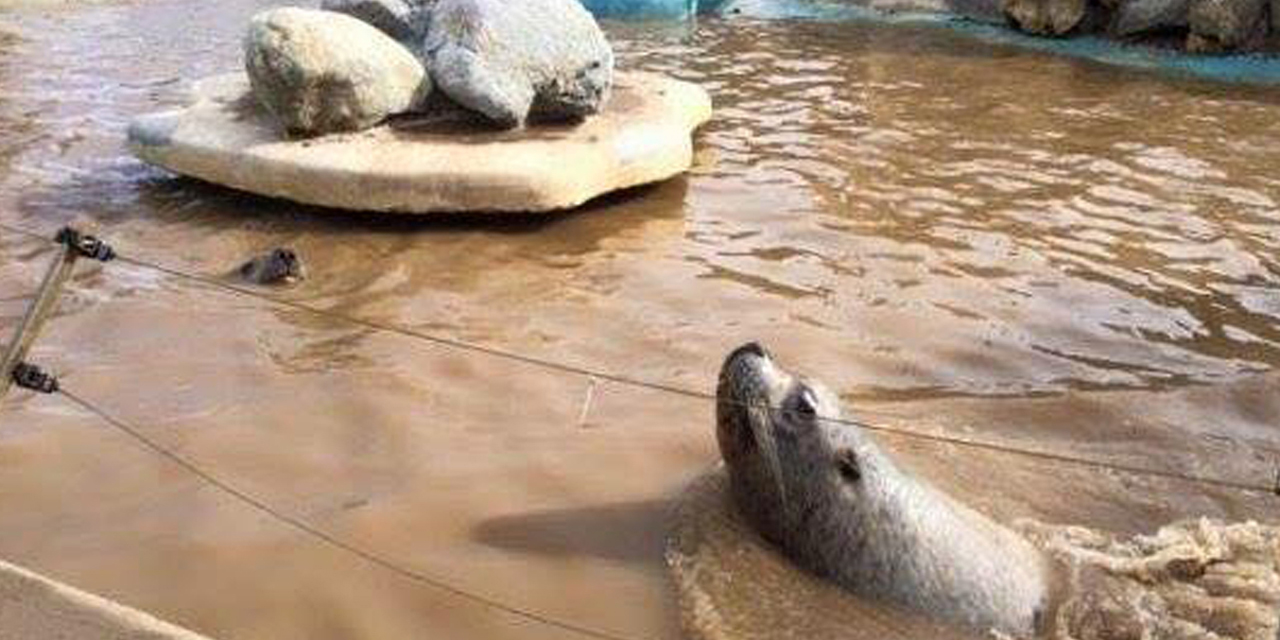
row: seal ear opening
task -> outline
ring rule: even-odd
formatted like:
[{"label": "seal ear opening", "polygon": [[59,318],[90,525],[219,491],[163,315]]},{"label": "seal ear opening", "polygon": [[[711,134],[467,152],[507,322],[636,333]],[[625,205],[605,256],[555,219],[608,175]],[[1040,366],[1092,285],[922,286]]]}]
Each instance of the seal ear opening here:
[{"label": "seal ear opening", "polygon": [[843,480],[850,483],[856,483],[861,479],[862,475],[859,461],[856,453],[851,448],[844,448],[837,451],[835,455],[835,462],[837,471]]}]

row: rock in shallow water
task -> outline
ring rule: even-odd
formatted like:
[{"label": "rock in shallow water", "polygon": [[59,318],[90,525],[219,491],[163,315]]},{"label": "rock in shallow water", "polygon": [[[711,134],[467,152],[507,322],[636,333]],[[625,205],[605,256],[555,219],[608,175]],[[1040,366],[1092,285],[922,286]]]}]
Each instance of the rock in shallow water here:
[{"label": "rock in shallow water", "polygon": [[432,88],[422,65],[404,46],[365,22],[341,13],[295,8],[279,8],[256,15],[244,40],[245,66],[257,99],[290,133],[308,135],[365,129],[393,114],[411,110],[420,105]]},{"label": "rock in shallow water", "polygon": [[600,114],[577,126],[538,126],[525,133],[493,130],[455,112],[400,118],[365,131],[333,134],[304,140],[282,140],[275,122],[254,103],[244,73],[217,77],[196,83],[193,91],[196,102],[188,108],[141,116],[132,122],[127,133],[130,150],[142,160],[180,174],[258,194],[310,204],[361,211],[424,214],[467,211],[487,213],[549,211],[572,208],[605,193],[667,179],[688,169],[693,157],[691,133],[711,116],[710,97],[698,86],[649,74],[619,74],[612,98]]},{"label": "rock in shallow water", "polygon": [[1187,41],[1188,50],[1201,53],[1218,53],[1236,51],[1251,51],[1260,48],[1267,34],[1267,0],[1192,0],[1189,15],[1190,34]]},{"label": "rock in shallow water", "polygon": [[505,128],[521,126],[531,117],[549,120],[574,120],[598,112],[609,93],[613,74],[613,52],[594,18],[575,0],[439,0],[433,10],[423,53],[437,87],[457,103],[481,114]]}]

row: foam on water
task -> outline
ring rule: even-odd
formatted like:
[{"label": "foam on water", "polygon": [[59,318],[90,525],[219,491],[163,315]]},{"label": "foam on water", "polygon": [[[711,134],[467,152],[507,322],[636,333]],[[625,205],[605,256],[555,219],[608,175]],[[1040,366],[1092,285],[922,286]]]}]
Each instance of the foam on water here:
[{"label": "foam on water", "polygon": [[1272,640],[1277,637],[1277,606],[1280,602],[1280,529],[1251,522],[1227,524],[1200,518],[1167,525],[1153,535],[1124,538],[1082,527],[1048,525],[1030,520],[1016,525],[1028,538],[1051,555],[1064,570],[1064,588],[1056,615],[1053,636],[1056,640],[1120,640],[1144,638],[1167,640]]}]

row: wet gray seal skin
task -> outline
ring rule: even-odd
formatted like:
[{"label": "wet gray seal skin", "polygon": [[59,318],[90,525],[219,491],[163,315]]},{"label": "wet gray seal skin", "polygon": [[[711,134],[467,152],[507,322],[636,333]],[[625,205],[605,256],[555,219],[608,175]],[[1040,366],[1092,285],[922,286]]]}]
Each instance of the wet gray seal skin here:
[{"label": "wet gray seal skin", "polygon": [[818,382],[799,378],[780,368],[760,345],[751,342],[732,352],[722,367],[717,394],[717,440],[729,473],[732,498],[750,524],[796,563],[858,594],[885,599],[952,623],[1018,637],[1030,637],[1040,632],[1048,599],[1049,561],[1018,535],[899,469],[861,428],[828,419],[841,419],[839,401]]},{"label": "wet gray seal skin", "polygon": [[292,284],[305,279],[305,271],[301,261],[293,250],[286,248],[277,248],[265,254],[255,257],[242,265],[237,271],[241,278],[251,283],[263,285],[273,285]]}]

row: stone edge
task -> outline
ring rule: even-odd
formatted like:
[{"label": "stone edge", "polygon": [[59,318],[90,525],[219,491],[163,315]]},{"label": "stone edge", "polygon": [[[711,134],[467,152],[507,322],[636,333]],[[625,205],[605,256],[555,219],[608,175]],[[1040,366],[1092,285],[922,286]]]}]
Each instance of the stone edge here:
[{"label": "stone edge", "polygon": [[[211,640],[206,637],[166,622],[140,611],[56,581],[0,559],[0,638],[15,638],[20,631],[32,632],[31,626],[39,626],[41,637],[58,638],[129,640]],[[97,632],[91,635],[84,633],[89,630]],[[28,622],[24,624],[19,620],[25,618]]]},{"label": "stone edge", "polygon": [[[713,110],[710,96],[700,86],[658,74],[633,72],[626,75],[657,77],[667,85],[696,98],[699,105],[677,123],[649,125],[655,137],[680,137],[679,158],[651,168],[640,175],[632,175],[628,181],[605,188],[605,171],[579,177],[558,187],[571,187],[557,196],[549,194],[555,189],[541,190],[535,186],[525,190],[518,203],[514,197],[479,209],[423,208],[397,203],[365,208],[337,198],[316,197],[307,190],[295,191],[282,183],[266,190],[238,178],[245,166],[219,172],[211,171],[210,166],[227,165],[215,159],[224,153],[218,149],[187,147],[184,152],[193,160],[179,167],[165,150],[173,140],[146,140],[134,135],[145,128],[133,126],[149,120],[154,125],[167,126],[166,121],[173,123],[186,111],[201,105],[207,98],[198,98],[186,108],[143,115],[133,122],[127,142],[128,149],[141,160],[179,174],[253,194],[289,200],[303,204],[356,212],[395,215],[455,215],[460,214],[547,213],[573,209],[607,194],[668,179],[687,171],[693,164],[693,138],[697,130],[711,119]],[[262,158],[248,158],[253,162],[270,162]],[[220,75],[202,81],[219,80]]]}]

